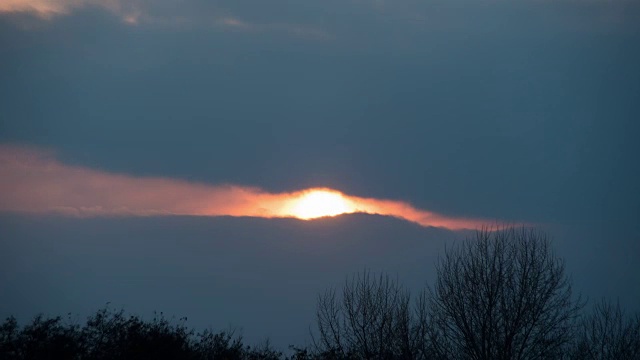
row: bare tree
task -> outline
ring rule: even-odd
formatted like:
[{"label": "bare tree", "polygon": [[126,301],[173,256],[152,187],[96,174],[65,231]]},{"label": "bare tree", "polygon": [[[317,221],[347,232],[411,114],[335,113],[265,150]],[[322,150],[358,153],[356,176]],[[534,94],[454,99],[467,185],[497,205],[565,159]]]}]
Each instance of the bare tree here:
[{"label": "bare tree", "polygon": [[640,315],[626,317],[618,302],[615,306],[608,301],[602,300],[593,307],[592,313],[584,317],[577,333],[575,346],[572,355],[572,359],[597,360],[631,360],[640,359]]},{"label": "bare tree", "polygon": [[318,339],[314,339],[316,348],[324,358],[383,359],[414,359],[413,352],[414,347],[412,333],[413,322],[411,313],[409,292],[387,275],[374,276],[365,271],[346,280],[339,297],[333,289],[319,296],[317,310]]},{"label": "bare tree", "polygon": [[501,228],[494,231],[487,229],[476,231],[476,239],[469,239],[460,245],[447,251],[437,264],[437,279],[434,287],[428,289],[424,295],[424,304],[420,319],[424,326],[424,341],[429,343],[429,350],[437,359],[541,359],[558,358],[571,339],[573,322],[583,304],[573,298],[570,283],[565,274],[563,262],[552,253],[549,241],[545,235],[530,229]]}]

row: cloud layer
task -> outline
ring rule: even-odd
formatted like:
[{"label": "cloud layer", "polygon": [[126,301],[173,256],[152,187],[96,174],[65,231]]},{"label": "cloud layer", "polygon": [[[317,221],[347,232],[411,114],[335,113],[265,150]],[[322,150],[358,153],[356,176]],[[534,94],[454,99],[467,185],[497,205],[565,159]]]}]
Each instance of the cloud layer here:
[{"label": "cloud layer", "polygon": [[309,199],[309,194],[322,194],[339,203],[337,211],[328,210],[330,215],[357,212],[393,216],[425,226],[443,227],[450,229],[473,229],[483,225],[483,221],[448,217],[416,208],[405,202],[349,196],[332,189],[309,189],[286,193],[269,193],[258,188],[232,185],[211,185],[157,177],[137,177],[120,174],[114,174],[82,167],[64,164],[57,160],[52,152],[34,148],[3,144],[0,148],[0,196],[3,200],[0,204],[0,211],[24,213],[55,213],[78,217],[113,216],[151,216],[174,215],[197,216],[242,216],[272,218],[290,217],[304,219],[316,217],[307,215],[301,206],[323,206],[313,203],[304,205]]},{"label": "cloud layer", "polygon": [[521,21],[538,26],[556,22],[570,28],[588,30],[595,26],[609,28],[625,24],[635,24],[640,14],[640,8],[634,0],[603,1],[599,0],[526,1],[522,2],[453,0],[448,2],[403,0],[391,2],[376,0],[355,0],[347,1],[329,0],[318,2],[295,2],[276,0],[266,3],[243,0],[215,0],[207,2],[187,1],[175,2],[163,0],[150,1],[146,0],[2,0],[0,4],[0,14],[24,14],[47,20],[58,18],[78,12],[84,9],[98,9],[111,14],[132,25],[143,23],[182,25],[187,24],[210,25],[227,30],[254,33],[281,33],[296,37],[327,40],[346,33],[369,35],[373,32],[390,32],[389,23],[410,29],[423,28],[442,30],[466,29],[472,24],[498,31],[505,24],[517,25]]}]

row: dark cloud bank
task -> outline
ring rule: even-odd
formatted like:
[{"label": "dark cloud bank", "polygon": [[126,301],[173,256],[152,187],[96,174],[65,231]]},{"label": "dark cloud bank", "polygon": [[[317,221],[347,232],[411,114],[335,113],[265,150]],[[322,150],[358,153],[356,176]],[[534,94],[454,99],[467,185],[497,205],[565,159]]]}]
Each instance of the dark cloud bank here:
[{"label": "dark cloud bank", "polygon": [[433,263],[446,242],[459,237],[445,230],[421,227],[386,217],[363,215],[346,215],[341,217],[308,221],[282,219],[177,217],[138,219],[72,219],[68,218],[3,216],[0,221],[3,229],[2,249],[1,317],[10,313],[27,320],[36,309],[52,315],[70,312],[86,315],[110,301],[113,308],[123,306],[127,311],[150,316],[153,309],[178,316],[187,316],[191,325],[200,328],[212,327],[219,329],[232,325],[243,328],[248,340],[257,342],[268,336],[274,343],[283,346],[306,343],[309,327],[313,324],[317,294],[330,286],[340,286],[346,275],[368,268],[396,275],[412,288],[419,289],[433,276]]}]

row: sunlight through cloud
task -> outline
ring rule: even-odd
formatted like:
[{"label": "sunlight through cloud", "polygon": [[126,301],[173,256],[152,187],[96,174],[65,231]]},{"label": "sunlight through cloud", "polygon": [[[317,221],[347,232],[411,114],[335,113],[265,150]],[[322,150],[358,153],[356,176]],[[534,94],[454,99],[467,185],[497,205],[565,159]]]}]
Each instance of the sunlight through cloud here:
[{"label": "sunlight through cloud", "polygon": [[351,196],[329,188],[316,188],[286,193],[270,193],[258,188],[233,185],[214,185],[157,177],[138,177],[122,174],[115,174],[61,163],[48,151],[28,147],[0,145],[0,204],[0,211],[23,213],[54,213],[78,217],[115,216],[161,216],[172,215],[195,216],[241,216],[271,218],[295,218],[305,220],[351,213],[364,213],[391,216],[426,226],[442,227],[450,229],[472,229],[482,227],[485,222],[481,220],[450,217],[416,208],[407,202]]},{"label": "sunlight through cloud", "polygon": [[310,219],[356,212],[355,208],[351,206],[341,193],[328,189],[313,189],[304,194],[299,198],[292,201],[294,205],[291,210],[291,215],[301,219]]}]

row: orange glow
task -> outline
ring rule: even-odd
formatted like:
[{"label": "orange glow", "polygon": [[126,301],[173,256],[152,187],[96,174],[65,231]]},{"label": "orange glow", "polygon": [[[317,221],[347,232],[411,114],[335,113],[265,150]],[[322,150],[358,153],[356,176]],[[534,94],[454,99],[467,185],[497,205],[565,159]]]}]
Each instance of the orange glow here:
[{"label": "orange glow", "polygon": [[335,216],[341,214],[356,212],[354,208],[350,206],[349,202],[339,192],[327,189],[314,189],[307,192],[297,199],[293,200],[294,205],[291,210],[291,215],[301,219],[310,219],[329,216]]},{"label": "orange glow", "polygon": [[479,228],[484,225],[485,221],[445,216],[417,208],[406,202],[351,196],[329,188],[316,188],[288,193],[270,193],[257,188],[232,185],[213,185],[156,177],[138,177],[121,174],[115,174],[61,163],[49,152],[34,148],[0,145],[0,212],[39,213],[54,213],[79,217],[114,216],[153,216],[174,215],[197,216],[242,216],[272,218],[296,218],[305,220],[350,213],[365,213],[396,217],[424,226],[442,227],[454,230]]}]

